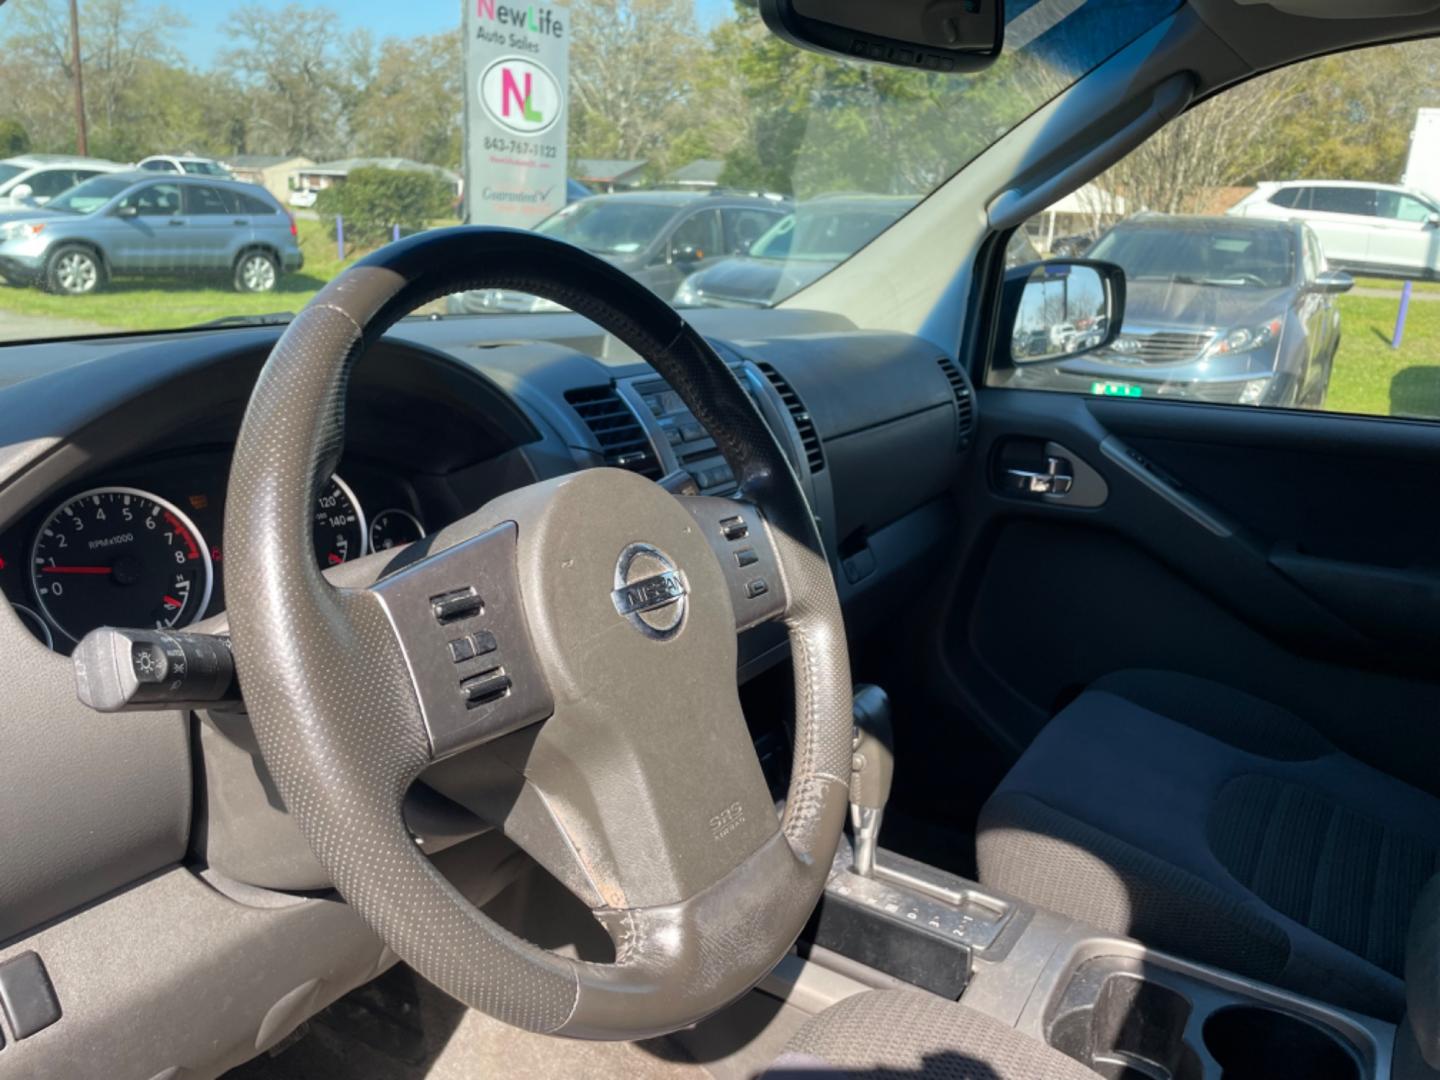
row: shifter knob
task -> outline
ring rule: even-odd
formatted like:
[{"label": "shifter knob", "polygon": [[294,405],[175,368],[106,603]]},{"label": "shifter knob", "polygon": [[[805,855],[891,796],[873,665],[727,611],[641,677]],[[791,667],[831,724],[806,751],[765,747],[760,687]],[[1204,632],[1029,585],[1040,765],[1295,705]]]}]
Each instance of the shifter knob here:
[{"label": "shifter knob", "polygon": [[855,732],[852,747],[852,769],[850,783],[850,813],[854,839],[854,871],[864,877],[872,876],[884,808],[889,797],[893,778],[893,734],[888,696],[880,687],[862,684],[855,691],[853,705]]}]

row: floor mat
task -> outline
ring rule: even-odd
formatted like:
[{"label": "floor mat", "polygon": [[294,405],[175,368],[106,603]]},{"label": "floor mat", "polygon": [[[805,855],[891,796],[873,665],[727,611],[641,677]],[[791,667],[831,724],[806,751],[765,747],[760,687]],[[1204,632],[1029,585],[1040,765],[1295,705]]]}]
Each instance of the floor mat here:
[{"label": "floor mat", "polygon": [[225,1074],[225,1080],[466,1080],[494,1077],[516,1078],[615,1077],[624,1080],[699,1080],[709,1075],[669,1040],[654,1040],[641,1044],[583,1042],[523,1033],[461,1005],[401,964],[379,978],[340,999],[310,1021],[307,1034],[275,1056],[264,1055]]}]

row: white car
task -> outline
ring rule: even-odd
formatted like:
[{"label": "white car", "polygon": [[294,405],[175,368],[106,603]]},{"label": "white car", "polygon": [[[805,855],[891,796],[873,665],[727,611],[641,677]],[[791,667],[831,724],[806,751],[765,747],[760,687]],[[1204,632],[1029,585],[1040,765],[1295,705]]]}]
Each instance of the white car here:
[{"label": "white car", "polygon": [[314,207],[318,198],[318,192],[312,189],[303,188],[290,191],[287,201],[290,205],[299,208],[306,209]]},{"label": "white car", "polygon": [[1302,220],[1314,230],[1321,242],[1327,263],[1332,267],[1387,276],[1440,279],[1440,205],[1430,195],[1404,186],[1352,181],[1298,180],[1283,182],[1265,182],[1228,212],[1232,215]]},{"label": "white car", "polygon": [[232,172],[221,163],[213,159],[189,155],[151,155],[138,162],[136,167],[147,171],[190,174],[223,179],[233,179]]},{"label": "white car", "polygon": [[68,189],[101,173],[123,171],[127,166],[106,160],[68,155],[28,154],[0,160],[0,211],[32,209],[41,206]]}]

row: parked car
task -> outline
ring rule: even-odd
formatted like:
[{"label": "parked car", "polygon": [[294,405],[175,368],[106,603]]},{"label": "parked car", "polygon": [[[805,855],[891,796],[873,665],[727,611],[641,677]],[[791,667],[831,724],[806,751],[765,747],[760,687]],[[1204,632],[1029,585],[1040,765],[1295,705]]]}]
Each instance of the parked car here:
[{"label": "parked car", "polygon": [[15,215],[0,225],[0,275],[15,284],[34,284],[65,295],[83,295],[102,289],[112,276],[186,272],[227,274],[237,292],[265,292],[275,288],[280,273],[298,270],[303,264],[294,220],[266,190],[250,184],[189,176],[159,177],[150,172],[132,171],[94,177],[64,193],[44,208],[29,214]]},{"label": "parked car", "polygon": [[0,211],[23,210],[43,205],[75,185],[102,173],[123,171],[128,167],[106,160],[76,156],[41,154],[27,154],[0,160]]},{"label": "parked car", "polygon": [[141,160],[136,167],[149,172],[176,173],[224,179],[233,179],[232,172],[221,163],[213,159],[190,155],[152,155]]},{"label": "parked car", "polygon": [[721,260],[686,277],[674,294],[672,302],[679,307],[764,307],[790,295],[819,278],[874,239],[919,201],[913,197],[852,195],[819,197],[801,204],[735,257]]},{"label": "parked car", "polygon": [[1384,276],[1440,279],[1440,206],[1426,193],[1396,185],[1340,181],[1298,181],[1263,184],[1228,212],[1235,216],[1302,220],[1316,232],[1331,266]]},{"label": "parked car", "polygon": [[1050,245],[1051,256],[1055,258],[1071,258],[1081,256],[1094,242],[1094,237],[1090,235],[1071,235],[1056,238]]},{"label": "parked car", "polygon": [[[686,276],[745,250],[790,213],[790,203],[780,199],[674,191],[597,195],[569,204],[537,225],[536,231],[573,243],[619,267],[668,300]],[[454,313],[557,311],[552,302],[509,290],[480,290],[450,296],[446,306]]]},{"label": "parked car", "polygon": [[[1017,362],[1009,386],[1087,392],[1096,384],[1122,383],[1136,395],[1243,404],[1316,408],[1322,407],[1342,329],[1334,298],[1354,286],[1349,273],[1328,269],[1317,235],[1302,222],[1146,215],[1117,224],[1090,249],[1088,258],[1119,264],[1126,272],[1125,318],[1119,337],[1104,349],[1064,360],[1024,362],[1056,342],[1016,342],[1011,345]],[[1104,340],[1103,328],[1065,327],[1069,341]]]}]

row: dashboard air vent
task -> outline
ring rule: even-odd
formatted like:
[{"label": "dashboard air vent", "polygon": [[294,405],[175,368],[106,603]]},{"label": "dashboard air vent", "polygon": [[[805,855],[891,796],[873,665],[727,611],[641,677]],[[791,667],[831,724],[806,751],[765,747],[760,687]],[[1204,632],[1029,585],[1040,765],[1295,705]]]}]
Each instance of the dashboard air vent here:
[{"label": "dashboard air vent", "polygon": [[943,356],[938,359],[939,366],[950,384],[957,408],[957,452],[967,450],[971,441],[975,424],[975,406],[973,389],[969,380],[955,362],[948,357]]},{"label": "dashboard air vent", "polygon": [[661,478],[662,469],[651,443],[641,423],[613,386],[598,386],[566,391],[565,398],[594,436],[608,465],[629,470],[653,479]]},{"label": "dashboard air vent", "polygon": [[769,363],[761,362],[757,366],[776,390],[794,422],[801,439],[810,471],[813,475],[825,469],[825,462],[822,444],[810,415],[799,396],[784,377]]}]

